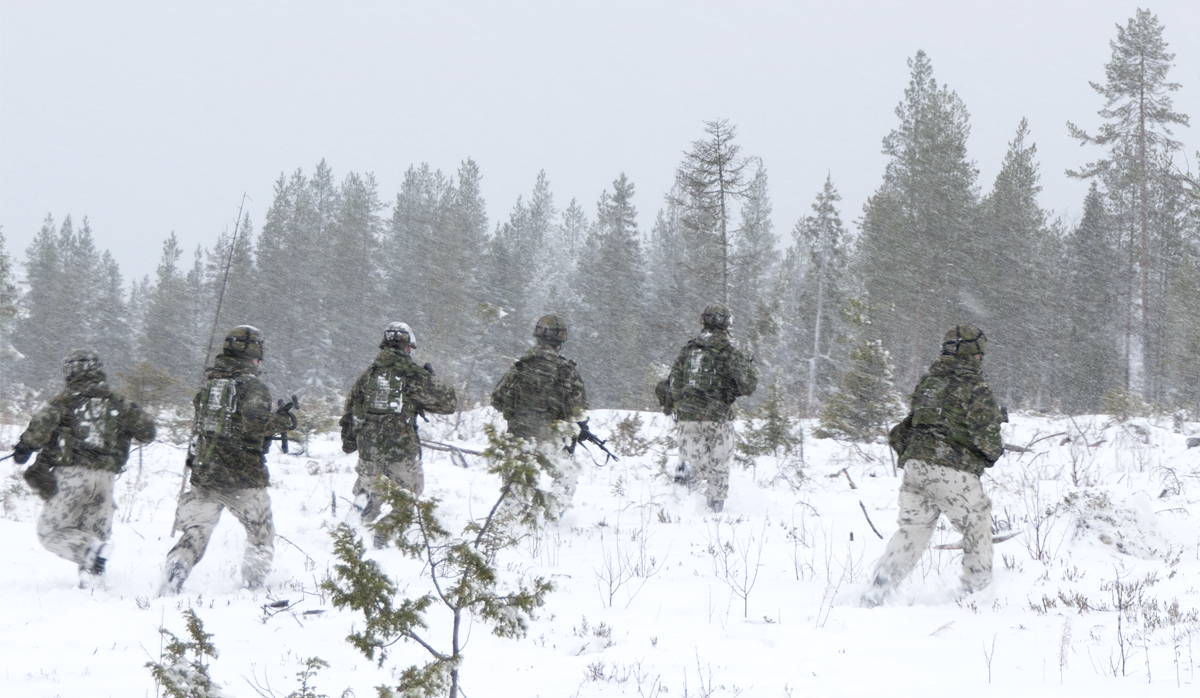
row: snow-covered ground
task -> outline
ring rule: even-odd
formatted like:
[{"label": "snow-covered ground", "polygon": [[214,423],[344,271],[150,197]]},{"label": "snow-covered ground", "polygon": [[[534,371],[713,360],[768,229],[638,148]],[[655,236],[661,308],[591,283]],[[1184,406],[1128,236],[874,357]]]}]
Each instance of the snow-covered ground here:
[{"label": "snow-covered ground", "polygon": [[[1194,694],[1200,657],[1200,452],[1184,443],[1200,426],[1166,419],[1114,424],[1108,417],[1050,418],[1016,414],[1004,433],[1006,442],[1031,449],[1006,455],[985,478],[997,523],[1022,532],[996,547],[995,582],[982,592],[962,598],[957,588],[960,554],[952,550],[927,552],[916,572],[884,606],[868,610],[858,605],[871,565],[884,549],[866,516],[884,537],[894,531],[898,480],[885,446],[864,447],[806,437],[802,456],[759,458],[752,469],[735,468],[724,514],[709,514],[700,493],[690,494],[662,475],[657,452],[670,421],[661,415],[641,413],[641,433],[651,450],[599,468],[587,462],[573,509],[560,523],[527,540],[499,560],[504,578],[543,575],[556,584],[525,640],[496,639],[483,622],[473,622],[460,677],[467,698],[555,696],[803,696],[951,694],[1026,695]],[[428,659],[421,647],[397,645],[383,668],[366,659],[344,640],[363,621],[354,612],[335,610],[318,586],[333,568],[331,530],[345,516],[355,461],[332,435],[308,444],[307,453],[269,456],[278,544],[267,590],[253,593],[237,588],[244,533],[232,517],[224,516],[203,559],[177,598],[155,599],[184,460],[181,448],[158,442],[135,454],[117,484],[118,507],[106,590],[79,590],[75,566],[40,548],[34,530],[40,501],[27,491],[12,460],[0,464],[3,512],[0,521],[0,696],[156,696],[146,663],[161,658],[160,626],[186,637],[181,611],[193,608],[220,652],[210,671],[229,696],[288,695],[305,658],[319,657],[331,665],[316,676],[318,694],[371,696],[401,668]],[[468,516],[484,514],[495,499],[497,483],[477,457],[459,468],[443,453],[426,451],[426,495],[438,498],[447,528],[459,531]],[[422,426],[423,436],[481,449],[481,425],[495,413],[479,410]],[[390,549],[370,553],[410,596],[429,588],[417,565]],[[596,411],[591,426],[602,438],[633,413]],[[433,610],[428,633],[438,645],[449,635],[448,617]],[[953,543],[958,536],[943,527],[933,543]],[[0,444],[11,444],[21,426],[7,426]],[[283,599],[291,605],[283,611],[267,606]]]}]

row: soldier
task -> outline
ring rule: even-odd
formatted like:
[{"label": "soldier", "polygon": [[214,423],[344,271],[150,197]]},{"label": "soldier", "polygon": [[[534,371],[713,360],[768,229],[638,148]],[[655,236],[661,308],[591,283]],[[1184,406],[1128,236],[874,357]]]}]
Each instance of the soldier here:
[{"label": "soldier", "polygon": [[154,440],[156,430],[153,420],[134,403],[113,392],[108,386],[98,353],[89,349],[76,349],[67,356],[62,366],[67,388],[36,413],[14,449],[14,461],[23,465],[34,451],[42,450],[35,464],[26,471],[25,477],[46,501],[38,519],[37,534],[40,542],[48,550],[79,565],[81,588],[102,584],[107,559],[111,551],[110,539],[114,512],[113,486],[116,475],[123,470],[132,438],[144,443]]},{"label": "soldier", "polygon": [[863,605],[875,607],[912,571],[926,546],[940,514],[944,513],[963,539],[962,584],[967,592],[979,590],[991,582],[992,554],[990,501],[982,489],[980,477],[1004,452],[999,428],[1008,418],[997,403],[981,372],[981,362],[986,349],[986,335],[974,325],[958,325],[946,333],[940,356],[920,380],[911,396],[912,412],[892,430],[889,441],[898,454],[904,473],[899,495],[898,530],[889,541],[875,572],[872,588],[863,595]]},{"label": "soldier", "polygon": [[676,482],[689,485],[698,480],[707,481],[706,502],[712,512],[721,512],[728,492],[729,463],[734,453],[735,435],[731,419],[733,402],[739,397],[752,395],[758,382],[751,359],[735,348],[730,336],[731,314],[724,305],[714,304],[706,307],[701,316],[702,332],[686,344],[677,356],[668,378],[656,385],[656,394],[665,414],[676,416],[680,461],[675,476]]},{"label": "soldier", "polygon": [[542,454],[556,472],[551,489],[550,514],[556,519],[572,506],[581,468],[568,450],[572,450],[578,430],[571,422],[581,422],[586,405],[584,384],[574,362],[561,356],[559,352],[567,339],[567,327],[563,319],[556,315],[545,315],[536,322],[533,332],[535,346],[525,353],[505,374],[492,393],[491,404],[505,417],[510,435],[529,440],[534,448]]},{"label": "soldier", "polygon": [[245,529],[247,538],[241,574],[246,588],[259,589],[272,566],[275,536],[270,498],[266,490],[270,480],[265,455],[271,436],[296,428],[296,418],[285,410],[272,413],[270,393],[257,376],[264,354],[263,333],[256,328],[243,324],[232,329],[224,339],[223,350],[206,371],[207,382],[194,398],[195,416],[187,464],[191,471],[191,488],[179,498],[174,526],[183,533],[166,558],[160,596],[177,594],[197,562],[201,559],[223,509],[227,507]]},{"label": "soldier", "polygon": [[416,419],[426,413],[451,414],[456,409],[456,394],[453,386],[436,381],[432,365],[417,366],[410,356],[411,349],[416,348],[414,333],[406,323],[393,322],[385,329],[378,356],[354,384],[346,401],[344,414],[341,419],[343,451],[347,453],[358,451],[357,478],[352,491],[355,496],[354,508],[360,512],[362,523],[371,523],[379,515],[382,499],[380,489],[382,477],[418,496],[423,492],[424,480]]}]

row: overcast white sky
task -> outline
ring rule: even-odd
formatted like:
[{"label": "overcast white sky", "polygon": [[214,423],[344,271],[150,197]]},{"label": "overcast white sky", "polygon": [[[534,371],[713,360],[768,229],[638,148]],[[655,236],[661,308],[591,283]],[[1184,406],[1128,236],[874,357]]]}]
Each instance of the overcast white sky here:
[{"label": "overcast white sky", "polygon": [[[246,2],[73,2],[0,0],[0,219],[10,252],[20,261],[45,215],[89,217],[99,246],[113,251],[127,278],[153,273],[164,237],[174,230],[188,248],[211,244],[221,231],[232,228],[243,191],[256,226],[261,226],[277,176],[327,160],[338,179],[350,171],[375,173],[383,200],[392,202],[409,165],[424,162],[451,174],[467,156],[480,163],[490,216],[500,221],[545,168],[560,209],[577,197],[592,216],[596,199],[622,171],[635,183],[642,230],[648,230],[683,152],[703,134],[703,121],[726,117],[736,124],[744,153],[761,156],[769,174],[776,232],[786,239],[830,173],[842,196],[843,221],[853,221],[883,176],[881,140],[897,123],[894,112],[909,78],[905,60],[922,48],[931,56],[937,79],[959,92],[971,115],[970,157],[978,163],[982,191],[988,191],[1020,118],[1028,117],[1041,164],[1044,207],[1075,218],[1087,186],[1061,174],[1101,155],[1067,138],[1066,120],[1093,130],[1102,101],[1087,83],[1102,80],[1116,26],[1131,17],[1140,3],[1111,0],[840,2],[649,2]],[[1192,159],[1200,143],[1200,1],[1172,0],[1148,6],[1159,16],[1176,57],[1174,106],[1198,122],[1177,132]]]}]

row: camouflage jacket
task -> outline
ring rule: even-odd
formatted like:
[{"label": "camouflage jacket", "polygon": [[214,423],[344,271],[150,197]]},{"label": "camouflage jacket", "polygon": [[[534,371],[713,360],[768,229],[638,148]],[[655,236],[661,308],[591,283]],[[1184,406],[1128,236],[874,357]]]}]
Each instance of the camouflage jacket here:
[{"label": "camouflage jacket", "polygon": [[491,394],[491,404],[506,418],[509,433],[522,438],[543,438],[548,435],[550,424],[555,421],[581,421],[587,408],[584,384],[574,362],[561,356],[552,346],[540,342],[525,353],[506,373]]},{"label": "camouflage jacket", "polygon": [[20,437],[20,442],[32,450],[42,449],[51,466],[82,466],[115,473],[123,470],[132,438],[144,443],[154,439],[156,431],[153,419],[134,403],[113,392],[107,384],[102,371],[89,371],[75,376],[68,381],[66,389],[35,414],[28,428]]},{"label": "camouflage jacket", "polygon": [[980,475],[1004,453],[999,427],[1007,420],[983,377],[979,360],[970,356],[941,355],[931,366],[928,373],[922,377],[911,396],[912,414],[906,419],[911,425],[911,432],[905,425],[895,430],[892,439],[901,454],[899,460],[902,466],[908,459],[916,459]]},{"label": "camouflage jacket", "polygon": [[362,460],[370,462],[401,462],[419,458],[420,448],[416,421],[417,415],[427,412],[438,414],[454,413],[457,403],[454,387],[437,381],[430,370],[417,365],[408,354],[398,349],[384,347],[371,365],[354,384],[347,399],[341,423],[344,450],[351,451],[357,448]]},{"label": "camouflage jacket", "polygon": [[679,353],[662,390],[664,410],[675,415],[680,421],[729,421],[733,404],[737,397],[752,395],[757,385],[757,377],[750,358],[735,348],[727,331],[706,330],[697,337],[689,341]]},{"label": "camouflage jacket", "polygon": [[191,482],[195,485],[221,489],[241,489],[264,488],[269,484],[264,445],[266,439],[290,428],[290,419],[284,414],[273,413],[270,392],[256,376],[258,368],[252,361],[221,354],[206,372],[206,386],[194,397],[195,417],[191,446],[192,470]]}]

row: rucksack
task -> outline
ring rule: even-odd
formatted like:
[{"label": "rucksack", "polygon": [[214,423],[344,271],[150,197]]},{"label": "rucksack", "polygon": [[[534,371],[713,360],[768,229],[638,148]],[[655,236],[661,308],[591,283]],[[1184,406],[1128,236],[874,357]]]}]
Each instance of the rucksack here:
[{"label": "rucksack", "polygon": [[237,410],[238,380],[229,378],[210,378],[207,382],[205,389],[201,394],[201,399],[197,408],[196,423],[196,431],[200,434],[213,437],[233,437],[233,420]]},{"label": "rucksack", "polygon": [[69,408],[70,414],[67,427],[58,429],[59,463],[72,464],[77,453],[81,451],[101,455],[119,453],[118,422],[120,411],[110,396],[88,396]]},{"label": "rucksack", "polygon": [[682,378],[679,384],[671,386],[673,389],[672,402],[679,402],[687,400],[689,396],[694,396],[706,401],[715,399],[725,402],[732,402],[727,396],[729,380],[722,369],[720,351],[716,349],[696,344],[692,344],[689,348]]},{"label": "rucksack", "polygon": [[954,381],[949,376],[926,376],[921,380],[912,396],[912,428],[917,429],[925,429],[934,431],[944,437],[962,425],[966,412],[956,399],[950,399]]},{"label": "rucksack", "polygon": [[404,395],[405,381],[402,373],[393,367],[387,366],[372,370],[372,375],[366,386],[364,406],[367,414],[400,414],[404,406]]}]

